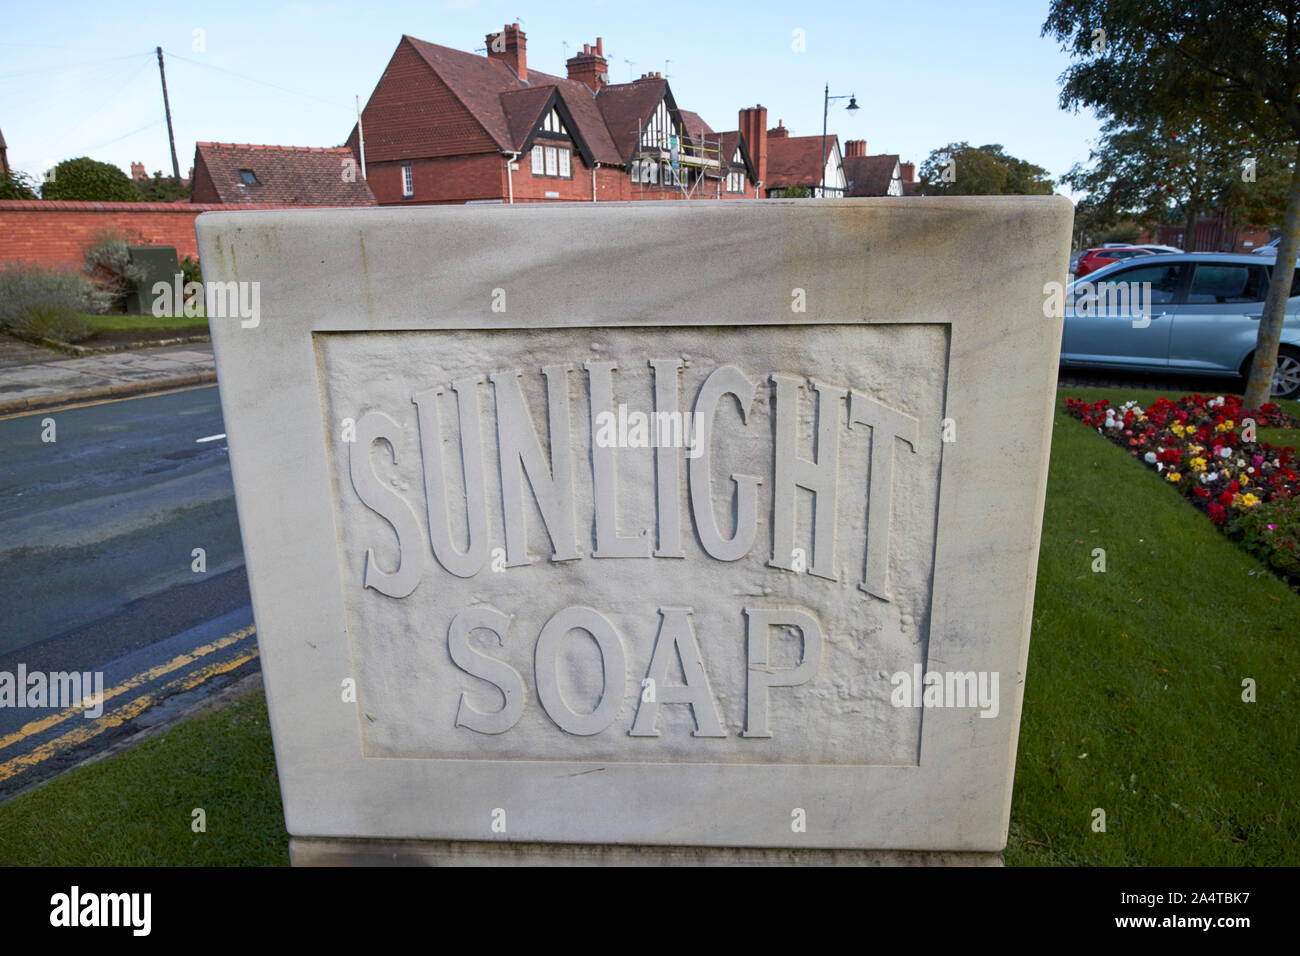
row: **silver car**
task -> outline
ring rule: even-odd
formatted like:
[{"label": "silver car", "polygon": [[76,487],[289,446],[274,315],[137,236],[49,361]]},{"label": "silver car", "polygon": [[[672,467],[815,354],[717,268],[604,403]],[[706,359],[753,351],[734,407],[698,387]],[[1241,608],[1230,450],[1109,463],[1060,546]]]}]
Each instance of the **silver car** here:
[{"label": "silver car", "polygon": [[[1067,290],[1061,360],[1064,365],[1145,371],[1181,372],[1230,377],[1248,375],[1273,265],[1251,254],[1180,253],[1115,263],[1070,284]],[[1273,384],[1273,397],[1300,398],[1300,272],[1297,268],[1290,291]]]}]

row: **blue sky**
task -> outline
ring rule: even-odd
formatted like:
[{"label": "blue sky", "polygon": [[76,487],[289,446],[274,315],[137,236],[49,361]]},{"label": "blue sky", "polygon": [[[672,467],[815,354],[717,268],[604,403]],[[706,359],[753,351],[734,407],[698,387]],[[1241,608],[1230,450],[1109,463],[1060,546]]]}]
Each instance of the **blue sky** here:
[{"label": "blue sky", "polygon": [[403,33],[466,51],[483,47],[485,34],[518,19],[527,36],[528,64],[547,73],[564,75],[564,58],[600,36],[616,83],[647,71],[666,71],[679,106],[699,112],[716,130],[735,129],[738,108],[761,103],[797,135],[821,134],[824,85],[835,95],[856,94],[861,110],[845,113],[846,100],[831,103],[830,131],[845,140],[866,138],[868,153],[895,152],[920,164],[932,150],[954,141],[996,143],[1058,176],[1086,157],[1100,125],[1092,114],[1060,111],[1058,78],[1069,62],[1054,42],[1040,36],[1047,0],[891,2],[741,3],[483,0],[426,0],[422,2],[225,2],[220,4],[51,2],[36,8],[3,0],[0,7],[6,29],[0,36],[0,126],[8,143],[11,166],[36,174],[61,159],[86,155],[129,169],[131,161],[171,172],[154,46],[163,46],[181,173],[187,174],[197,140],[314,146],[341,145],[355,119],[354,95],[365,102]]}]

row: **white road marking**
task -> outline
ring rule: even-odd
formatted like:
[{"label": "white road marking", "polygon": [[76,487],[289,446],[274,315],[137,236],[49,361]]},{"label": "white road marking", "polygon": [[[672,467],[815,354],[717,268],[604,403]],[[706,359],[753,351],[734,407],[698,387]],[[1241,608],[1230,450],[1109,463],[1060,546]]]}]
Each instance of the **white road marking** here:
[{"label": "white road marking", "polygon": [[209,436],[196,439],[196,443],[203,443],[226,438],[226,434],[224,433]]}]

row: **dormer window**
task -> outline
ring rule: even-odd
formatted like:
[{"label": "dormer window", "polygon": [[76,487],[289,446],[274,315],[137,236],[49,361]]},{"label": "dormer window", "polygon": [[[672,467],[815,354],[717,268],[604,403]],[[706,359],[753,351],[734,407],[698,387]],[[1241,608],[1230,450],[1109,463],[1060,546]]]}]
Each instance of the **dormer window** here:
[{"label": "dormer window", "polygon": [[257,185],[260,183],[251,169],[241,169],[239,172],[241,181],[243,185]]}]

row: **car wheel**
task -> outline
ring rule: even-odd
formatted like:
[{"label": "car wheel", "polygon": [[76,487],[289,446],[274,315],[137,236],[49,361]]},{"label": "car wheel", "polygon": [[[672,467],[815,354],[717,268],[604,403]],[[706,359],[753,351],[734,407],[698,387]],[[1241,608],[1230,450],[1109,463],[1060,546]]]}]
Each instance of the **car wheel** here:
[{"label": "car wheel", "polygon": [[1279,349],[1272,387],[1272,397],[1284,399],[1295,399],[1300,396],[1300,351],[1283,346]]}]

